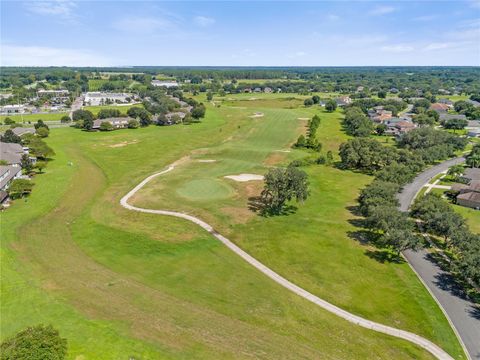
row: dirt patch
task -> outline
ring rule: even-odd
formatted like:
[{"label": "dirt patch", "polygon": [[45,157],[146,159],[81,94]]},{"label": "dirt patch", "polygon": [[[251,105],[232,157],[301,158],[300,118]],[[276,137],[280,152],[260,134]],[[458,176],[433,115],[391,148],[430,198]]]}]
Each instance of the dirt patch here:
[{"label": "dirt patch", "polygon": [[238,182],[256,181],[260,181],[264,179],[264,177],[263,175],[253,174],[240,174],[236,175],[232,175],[226,176],[224,177]]},{"label": "dirt patch", "polygon": [[224,214],[228,215],[231,220],[231,223],[236,224],[244,224],[248,222],[249,220],[255,216],[255,213],[252,211],[246,206],[242,207],[227,207],[221,208],[221,210]]},{"label": "dirt patch", "polygon": [[252,118],[256,118],[263,117],[264,115],[264,114],[260,112],[256,112],[256,113],[248,117]]},{"label": "dirt patch", "polygon": [[138,140],[135,140],[128,142],[129,141],[125,141],[115,144],[108,146],[111,148],[116,148],[123,147],[129,145],[138,143]]},{"label": "dirt patch", "polygon": [[213,159],[201,159],[197,160],[197,162],[204,163],[210,163],[217,162],[217,160]]},{"label": "dirt patch", "polygon": [[284,152],[275,152],[271,154],[265,159],[264,164],[268,166],[272,166],[277,164],[281,162],[285,159],[285,155],[286,156]]}]

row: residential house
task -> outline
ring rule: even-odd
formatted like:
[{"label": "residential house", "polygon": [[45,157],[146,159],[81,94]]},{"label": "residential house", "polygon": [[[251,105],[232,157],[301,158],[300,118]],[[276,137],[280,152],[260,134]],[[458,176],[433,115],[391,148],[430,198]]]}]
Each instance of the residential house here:
[{"label": "residential house", "polygon": [[451,100],[446,98],[442,98],[437,100],[438,103],[447,105],[451,110],[454,106],[454,102]]},{"label": "residential house", "polygon": [[348,96],[342,96],[335,99],[337,106],[341,106],[340,107],[348,105],[351,103],[352,103],[352,99]]},{"label": "residential house", "polygon": [[254,93],[258,93],[262,92],[261,88],[257,87],[253,90]]},{"label": "residential house", "polygon": [[387,120],[392,118],[392,111],[388,111],[383,108],[383,106],[377,106],[372,109],[368,111],[368,115],[372,121],[376,122],[377,123],[383,123]]},{"label": "residential house", "polygon": [[452,114],[440,113],[440,114],[439,118],[441,122],[442,122],[454,119],[458,119],[467,120],[466,116],[462,114]]},{"label": "residential house", "polygon": [[0,113],[3,114],[8,115],[17,114],[21,114],[25,113],[25,105],[19,104],[15,104],[13,105],[9,105],[1,106],[0,109]]},{"label": "residential house", "polygon": [[460,177],[461,181],[468,184],[472,182],[473,181],[480,181],[480,168],[466,168],[462,176]]},{"label": "residential house", "polygon": [[[21,176],[21,172],[22,168],[20,166],[16,165],[1,165],[0,168],[0,191],[6,191],[10,185],[13,180],[18,178]],[[1,203],[7,198],[2,199],[4,200],[0,200],[0,204]]]},{"label": "residential house", "polygon": [[250,88],[245,88],[244,91],[244,93],[251,93],[252,91],[252,89]]},{"label": "residential house", "polygon": [[18,136],[21,136],[27,134],[35,134],[36,131],[35,128],[30,128],[16,127],[11,129],[14,134]]},{"label": "residential house", "polygon": [[23,154],[28,154],[28,148],[24,148],[22,145],[15,143],[8,143],[0,142],[0,160],[5,161],[9,165],[20,165]]},{"label": "residential house", "polygon": [[356,90],[357,93],[364,91],[364,86],[358,86]]},{"label": "residential house", "polygon": [[456,199],[456,203],[459,205],[476,209],[480,209],[480,168],[467,168],[461,178],[462,183],[463,182],[467,184],[454,184],[451,190],[457,194]]},{"label": "residential house", "polygon": [[399,90],[397,88],[393,87],[389,89],[389,92],[395,94],[399,93]]},{"label": "residential house", "polygon": [[161,80],[152,80],[151,83],[153,86],[158,87],[167,87],[165,88],[177,87],[179,86],[176,80],[165,80],[167,81]]},{"label": "residential house", "polygon": [[103,122],[108,122],[112,125],[114,129],[127,128],[129,121],[133,119],[129,117],[117,117],[115,118],[110,118],[100,119],[94,120],[94,122],[92,128],[94,130],[99,130]]},{"label": "residential house", "polygon": [[413,123],[410,119],[406,118],[392,118],[387,120],[383,123],[387,126],[387,129],[385,133],[388,135],[393,135],[398,136],[408,132],[415,128],[416,128],[416,124]]},{"label": "residential house", "polygon": [[438,113],[445,113],[452,107],[446,104],[437,102],[432,104],[431,105],[429,109],[430,110],[436,111]]},{"label": "residential house", "polygon": [[479,138],[480,138],[480,128],[476,128],[468,130],[467,135],[468,137]]},{"label": "residential house", "polygon": [[272,93],[273,92],[272,88],[268,87],[265,87],[264,90],[265,93]]},{"label": "residential house", "polygon": [[466,100],[466,101],[471,104],[475,107],[480,107],[480,102],[473,100],[470,99]]}]

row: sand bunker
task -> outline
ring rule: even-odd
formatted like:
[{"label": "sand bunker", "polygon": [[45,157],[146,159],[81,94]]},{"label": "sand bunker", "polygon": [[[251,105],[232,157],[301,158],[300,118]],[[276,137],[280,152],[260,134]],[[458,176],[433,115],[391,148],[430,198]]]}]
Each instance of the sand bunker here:
[{"label": "sand bunker", "polygon": [[264,115],[264,114],[260,112],[256,112],[256,113],[250,116],[250,118],[254,118],[263,117]]},{"label": "sand bunker", "polygon": [[250,100],[248,101],[254,101],[258,99],[259,98],[252,97],[248,99]]},{"label": "sand bunker", "polygon": [[138,141],[139,140],[134,140],[130,142],[126,141],[123,141],[123,142],[111,145],[108,147],[114,148],[123,147],[128,145],[137,143]]},{"label": "sand bunker", "polygon": [[200,159],[196,161],[199,161],[197,162],[204,163],[212,163],[218,161],[214,159]]},{"label": "sand bunker", "polygon": [[290,150],[275,150],[278,152],[286,153],[290,153],[292,151]]},{"label": "sand bunker", "polygon": [[301,117],[297,119],[300,120],[305,121],[310,120],[310,118]]},{"label": "sand bunker", "polygon": [[263,175],[253,174],[241,174],[237,175],[232,175],[226,176],[224,177],[238,182],[256,181],[260,181],[264,179],[264,177]]}]

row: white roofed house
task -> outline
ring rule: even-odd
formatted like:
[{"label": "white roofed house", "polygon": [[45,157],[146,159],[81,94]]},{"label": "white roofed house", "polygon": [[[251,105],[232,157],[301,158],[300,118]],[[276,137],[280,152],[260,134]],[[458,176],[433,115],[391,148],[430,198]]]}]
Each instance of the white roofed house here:
[{"label": "white roofed house", "polygon": [[152,80],[151,83],[153,86],[158,87],[167,87],[165,88],[177,87],[179,86],[178,82],[174,80]]},{"label": "white roofed house", "polygon": [[92,106],[97,106],[106,104],[110,103],[115,104],[130,103],[134,98],[134,94],[124,93],[118,93],[96,92],[87,92],[84,100],[85,104]]},{"label": "white roofed house", "polygon": [[345,106],[351,103],[352,103],[352,99],[348,96],[342,96],[335,99],[337,106]]},{"label": "white roofed house", "polygon": [[3,114],[9,115],[10,114],[21,114],[25,113],[25,105],[19,104],[15,104],[13,105],[5,105],[0,107],[0,113]]}]

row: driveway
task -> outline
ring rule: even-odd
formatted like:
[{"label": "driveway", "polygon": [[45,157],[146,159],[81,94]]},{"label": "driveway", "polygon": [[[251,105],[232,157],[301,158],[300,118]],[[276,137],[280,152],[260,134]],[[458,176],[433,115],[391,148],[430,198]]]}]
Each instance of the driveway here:
[{"label": "driveway", "polygon": [[[480,307],[475,306],[470,300],[466,299],[462,291],[448,273],[441,270],[437,265],[429,256],[428,252],[423,249],[415,252],[408,250],[403,253],[410,264],[427,287],[437,300],[450,320],[464,344],[467,351],[471,359],[480,359]],[[458,157],[444,162],[428,169],[416,177],[413,182],[405,186],[401,193],[398,196],[401,211],[408,211],[409,208],[419,190],[430,180],[435,176],[452,166],[466,161],[464,157]]]}]

